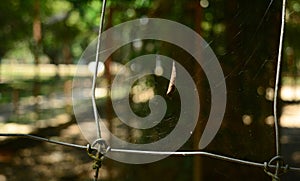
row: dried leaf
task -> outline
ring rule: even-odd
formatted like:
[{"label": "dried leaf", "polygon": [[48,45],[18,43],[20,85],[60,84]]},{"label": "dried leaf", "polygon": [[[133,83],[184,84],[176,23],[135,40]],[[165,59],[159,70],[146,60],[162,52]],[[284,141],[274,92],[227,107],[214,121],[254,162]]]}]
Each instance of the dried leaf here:
[{"label": "dried leaf", "polygon": [[176,74],[176,70],[175,63],[173,60],[172,70],[169,83],[168,88],[166,95],[168,96],[172,96],[171,95],[175,90],[175,86]]}]

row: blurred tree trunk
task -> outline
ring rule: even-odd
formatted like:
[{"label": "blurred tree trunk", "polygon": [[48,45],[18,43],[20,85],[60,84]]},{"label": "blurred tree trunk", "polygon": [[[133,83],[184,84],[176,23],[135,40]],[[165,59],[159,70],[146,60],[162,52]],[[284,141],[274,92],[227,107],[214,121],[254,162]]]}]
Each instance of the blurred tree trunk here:
[{"label": "blurred tree trunk", "polygon": [[39,100],[38,96],[40,91],[39,76],[39,55],[41,47],[42,34],[41,27],[40,7],[40,0],[36,0],[34,1],[33,14],[33,33],[34,45],[33,50],[35,69],[35,74],[33,85],[33,95],[35,99],[34,106],[35,112],[38,113],[39,111]]},{"label": "blurred tree trunk", "polygon": [[[200,36],[202,32],[201,24],[202,22],[203,12],[203,8],[201,8],[199,1],[193,1],[188,5],[194,13],[194,21],[195,19],[194,26],[194,31],[196,31]],[[199,92],[198,92],[200,99],[200,101],[206,99],[208,92],[203,90],[204,85],[205,75],[201,68],[198,67],[194,72],[194,77],[196,81],[196,85]],[[195,181],[199,181],[201,180],[202,170],[202,161],[201,156],[195,156],[193,162],[193,180]],[[198,150],[199,148],[199,143],[201,135],[201,131],[203,126],[201,124],[197,124],[193,135],[193,150]],[[200,123],[204,121],[206,116],[202,114],[203,115],[200,115],[198,119],[198,123]],[[196,65],[199,62],[195,62]],[[197,67],[197,65],[194,66]]]},{"label": "blurred tree trunk", "polygon": [[34,61],[35,65],[38,65],[39,63],[39,53],[42,37],[41,25],[40,12],[40,0],[36,0],[34,1],[34,5],[33,12],[34,10],[33,25],[33,30],[34,48],[34,52],[33,50],[34,57]]},{"label": "blurred tree trunk", "polygon": [[63,48],[62,52],[64,61],[66,65],[68,65],[72,63],[72,54],[70,49],[70,45],[69,41],[65,41],[63,44]]},{"label": "blurred tree trunk", "polygon": [[65,103],[66,101],[65,109],[67,114],[68,113],[70,115],[72,115],[73,112],[72,107],[72,80],[66,80],[64,83],[64,96],[66,100]]},{"label": "blurred tree trunk", "polygon": [[2,58],[0,54],[0,84],[2,81]]},{"label": "blurred tree trunk", "polygon": [[[280,23],[280,2],[253,0],[254,1],[234,0],[225,3],[225,10],[226,36],[225,46],[227,54],[223,56],[222,65],[226,76],[227,92],[227,106],[225,115],[221,129],[214,140],[207,149],[208,150],[233,157],[262,162],[266,161],[273,157],[275,152],[274,141],[274,130],[273,125],[266,124],[266,118],[272,118],[272,105],[274,81],[275,74],[274,70],[277,56],[277,52]],[[255,180],[265,180],[270,178],[262,171],[255,168],[241,167],[237,164],[233,164],[211,159],[205,159],[204,176],[204,180],[218,180],[226,178],[229,180],[240,180],[255,174]]]},{"label": "blurred tree trunk", "polygon": [[[112,103],[110,97],[108,96],[106,100],[105,112],[106,114],[106,119],[109,125],[109,129],[113,134],[113,128],[112,123],[114,115],[114,113]],[[110,55],[107,60],[104,62],[105,70],[104,75],[107,81],[107,84],[109,87],[112,83],[112,75],[111,68],[112,58]],[[107,21],[105,30],[106,29],[111,28],[113,25],[113,21],[112,17],[113,17],[114,8],[112,7],[110,7],[107,12],[106,19]],[[107,162],[106,167],[107,167],[108,175],[108,180],[112,180],[113,176],[113,174],[112,170],[113,166],[112,162]],[[111,91],[108,87],[107,91],[107,95],[111,95]]]},{"label": "blurred tree trunk", "polygon": [[19,103],[20,99],[20,96],[19,91],[21,91],[16,88],[12,90],[12,95],[13,109],[13,113],[17,115],[19,115],[20,111],[19,113],[20,101]]}]

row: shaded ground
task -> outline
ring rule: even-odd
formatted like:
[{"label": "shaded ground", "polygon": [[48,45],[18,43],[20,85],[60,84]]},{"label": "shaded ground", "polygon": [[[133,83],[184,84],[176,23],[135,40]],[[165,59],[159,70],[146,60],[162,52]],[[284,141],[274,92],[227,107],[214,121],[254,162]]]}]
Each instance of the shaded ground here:
[{"label": "shaded ground", "polygon": [[[94,171],[92,168],[92,160],[87,156],[86,151],[47,143],[43,143],[22,138],[16,139],[0,140],[0,181],[39,180],[59,181],[70,180],[93,180]],[[291,125],[295,128],[281,128],[282,153],[288,164],[292,166],[300,166],[300,139],[299,135],[300,131],[299,117],[300,119],[299,104],[285,106],[289,109],[283,112],[286,120],[285,125]],[[73,118],[68,121],[53,121],[53,126],[51,120],[37,122],[39,129],[33,132],[37,135],[57,140],[83,145],[87,144],[78,127]],[[145,180],[160,175],[164,170],[155,164],[146,166],[146,170],[140,166],[125,165],[127,170],[131,170],[131,172],[122,173],[122,168],[113,167],[114,169],[108,169],[108,164],[104,165],[100,172],[102,180],[117,180],[124,177],[133,178],[142,178]],[[178,172],[173,165],[171,169],[167,164],[165,173],[171,174],[170,178],[178,178],[178,180],[184,180],[187,178],[179,179],[178,175],[190,174],[191,168],[189,164],[182,173]],[[283,180],[300,180],[300,173],[290,172],[283,177]],[[64,107],[64,104],[58,104],[57,100],[64,102],[61,95],[55,97],[56,102],[51,102],[51,105],[58,105],[58,107]],[[30,110],[29,106],[23,106],[26,111]],[[4,119],[10,115],[0,114]],[[144,177],[145,173],[152,174],[146,178]],[[287,124],[287,120],[293,120],[291,124]],[[165,180],[173,180],[168,178],[165,174]],[[180,162],[186,162],[187,157]],[[4,108],[10,110],[12,106]],[[45,99],[45,104],[50,101]],[[19,130],[10,131],[16,133]],[[175,168],[175,172],[170,170]],[[0,133],[2,131],[0,126]],[[140,177],[137,176],[139,173]]]},{"label": "shaded ground", "polygon": [[[23,145],[28,145],[29,147],[17,150],[11,149],[12,147],[1,147],[0,166],[0,181],[35,180],[47,180],[51,181],[74,180],[91,180],[93,177],[92,162],[84,150],[80,150],[75,148],[71,148],[53,144],[36,142],[34,145],[31,140],[27,140],[28,144],[23,142]],[[71,143],[81,144],[83,145],[87,144],[85,140],[82,136],[77,125],[73,124],[61,130],[59,136],[50,138],[53,139],[62,140]],[[14,140],[13,144],[18,144],[18,140]],[[103,174],[103,168],[101,172]]]}]

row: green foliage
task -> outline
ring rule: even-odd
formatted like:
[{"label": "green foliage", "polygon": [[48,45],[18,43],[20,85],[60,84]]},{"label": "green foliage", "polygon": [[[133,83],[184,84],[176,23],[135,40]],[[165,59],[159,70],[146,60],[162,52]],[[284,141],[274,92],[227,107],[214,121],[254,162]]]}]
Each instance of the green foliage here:
[{"label": "green foliage", "polygon": [[33,9],[31,8],[32,4],[32,0],[27,1],[19,0],[14,0],[10,1],[0,2],[0,37],[1,41],[0,46],[0,60],[8,50],[14,47],[16,41],[26,41],[30,40],[31,36],[27,36],[31,34],[31,12],[27,10],[29,9]]},{"label": "green foliage", "polygon": [[[97,0],[39,0],[40,16],[42,23],[42,42],[40,55],[45,54],[50,58],[50,63],[58,64],[59,63],[64,63],[65,56],[62,51],[66,48],[70,49],[70,53],[74,61],[78,59],[84,49],[97,35],[97,31],[101,6],[101,1]],[[2,57],[9,51],[19,48],[19,42],[26,42],[21,45],[27,45],[31,51],[33,44],[32,34],[33,14],[34,3],[37,1],[31,0],[26,1],[20,0],[3,1],[0,5],[0,37],[1,41],[0,48],[0,57]],[[149,8],[152,6],[153,2],[149,0],[135,0],[117,1],[113,0],[108,2],[108,9],[107,13],[113,13],[111,22],[106,22],[112,25],[120,23],[127,20],[139,17],[146,14]],[[27,59],[26,62],[34,62],[31,60]]]},{"label": "green foliage", "polygon": [[286,46],[284,53],[286,61],[283,62],[284,66],[284,72],[288,74],[292,73],[295,77],[298,73],[297,69],[299,69],[300,65],[299,59],[300,53],[300,44],[298,40],[298,39],[294,37],[300,35],[300,25],[299,27],[300,21],[300,1],[298,0],[294,0],[292,1],[287,1],[287,10],[286,23],[285,44],[285,48]]}]

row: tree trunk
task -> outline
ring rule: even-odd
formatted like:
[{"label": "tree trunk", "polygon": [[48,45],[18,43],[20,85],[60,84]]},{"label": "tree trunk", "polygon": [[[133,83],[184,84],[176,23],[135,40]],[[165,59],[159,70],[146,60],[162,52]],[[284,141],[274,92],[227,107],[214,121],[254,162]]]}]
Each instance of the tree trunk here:
[{"label": "tree trunk", "polygon": [[34,48],[33,52],[34,56],[34,62],[36,66],[36,76],[38,73],[39,55],[40,47],[42,36],[41,27],[40,10],[40,0],[35,0],[34,3],[34,7],[33,12],[34,10],[33,25],[33,30]]},{"label": "tree trunk", "polygon": [[[203,14],[203,9],[200,5],[198,1],[193,1],[190,3],[191,7],[194,12],[194,20],[195,18],[194,27],[194,31],[196,31],[200,36],[202,32],[201,26]],[[205,99],[207,92],[208,91],[203,91],[203,87],[205,87],[204,82],[205,75],[201,68],[197,68],[194,73],[194,75],[199,93],[200,101]],[[194,181],[198,181],[202,180],[202,160],[200,156],[195,156],[193,162],[193,179]],[[203,126],[199,124],[197,124],[193,135],[193,150],[198,150],[199,148],[199,143],[201,135],[201,130],[203,130]],[[204,122],[202,121],[205,120],[205,116],[200,115],[198,121],[198,123]]]},{"label": "tree trunk", "polygon": [[40,101],[38,97],[40,91],[39,76],[39,56],[41,43],[42,35],[41,28],[40,9],[40,0],[35,0],[34,3],[34,7],[33,12],[34,10],[33,25],[33,30],[34,48],[33,52],[34,56],[35,71],[35,75],[33,85],[33,95],[35,98],[34,109],[38,116],[39,108],[39,103]]},{"label": "tree trunk", "polygon": [[[274,144],[274,128],[266,123],[266,118],[273,115],[272,110],[272,97],[269,92],[274,86],[274,70],[276,61],[280,23],[280,3],[274,1],[268,10],[269,2],[265,2],[258,0],[251,1],[237,0],[233,0],[226,3],[225,20],[226,25],[225,42],[226,54],[219,59],[222,64],[226,78],[227,96],[227,104],[225,116],[220,130],[213,142],[209,146],[207,150],[229,156],[249,160],[257,161],[262,163],[274,156],[275,151]],[[204,180],[221,180],[219,179],[238,180],[248,178],[255,174],[255,180],[265,180],[270,178],[260,169],[244,167],[239,167],[238,164],[233,164],[222,161],[209,159],[205,159],[204,164]]]}]

